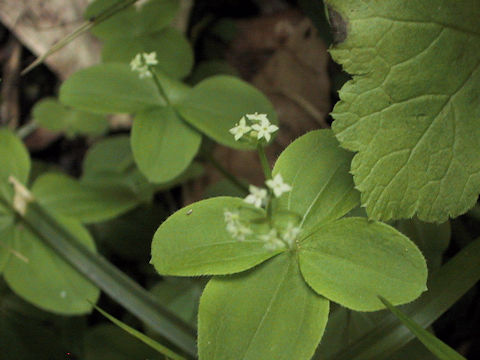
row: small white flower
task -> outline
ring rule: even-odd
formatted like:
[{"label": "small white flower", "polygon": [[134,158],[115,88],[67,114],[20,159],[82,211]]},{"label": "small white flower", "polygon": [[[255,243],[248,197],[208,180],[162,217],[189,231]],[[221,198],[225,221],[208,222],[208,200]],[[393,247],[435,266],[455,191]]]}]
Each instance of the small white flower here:
[{"label": "small white flower", "polygon": [[292,246],[300,233],[302,228],[294,226],[290,221],[282,235],[283,240],[290,246]]},{"label": "small white flower", "polygon": [[260,239],[264,241],[265,243],[264,247],[268,250],[277,250],[277,249],[285,247],[285,244],[278,236],[276,229],[271,229],[269,233],[260,236]]},{"label": "small white flower", "polygon": [[253,113],[255,114],[246,114],[246,116],[249,120],[254,121],[268,121],[267,114],[258,114],[258,112]]},{"label": "small white flower", "polygon": [[250,185],[249,189],[250,193],[244,200],[245,202],[253,205],[259,208],[266,202],[267,196],[267,191],[266,189],[255,187],[257,186]]},{"label": "small white flower", "polygon": [[224,219],[226,223],[226,229],[230,234],[233,238],[239,241],[244,241],[248,235],[252,234],[252,230],[240,222],[240,217],[238,212],[234,211],[224,210]]},{"label": "small white flower", "polygon": [[235,222],[240,220],[239,213],[236,211],[230,211],[227,209],[225,209],[224,212],[224,219],[226,223],[228,223]]},{"label": "small white flower", "polygon": [[149,66],[159,64],[156,58],[156,54],[157,53],[153,52],[149,54],[148,53],[138,54],[134,57],[130,63],[130,67],[132,71],[138,72],[141,79],[148,77],[152,77],[152,73],[149,69]]},{"label": "small white flower", "polygon": [[257,131],[257,139],[259,140],[264,137],[267,142],[271,140],[271,134],[272,134],[279,129],[276,125],[271,124],[269,120],[265,118],[261,120],[260,124],[256,124],[252,125],[252,129],[256,131]]},{"label": "small white flower", "polygon": [[141,67],[142,69],[143,63],[142,59],[141,54],[137,54],[132,60],[130,63],[130,67],[132,71],[138,71]]},{"label": "small white flower", "polygon": [[156,52],[154,51],[149,54],[147,53],[143,53],[143,58],[147,66],[157,65],[158,63],[156,56],[157,56]]},{"label": "small white flower", "polygon": [[266,181],[266,185],[272,190],[274,194],[277,198],[281,196],[284,193],[288,192],[292,190],[292,187],[288,184],[284,182],[282,177],[280,173],[278,173],[274,178]]},{"label": "small white flower", "polygon": [[142,67],[144,68],[139,69],[139,77],[142,79],[148,77],[152,77],[152,73],[149,71],[147,67]]},{"label": "small white flower", "polygon": [[251,130],[251,127],[246,124],[246,121],[245,117],[242,117],[235,127],[231,128],[229,131],[234,137],[235,141],[238,141],[240,138]]},{"label": "small white flower", "polygon": [[237,233],[235,238],[240,241],[243,241],[247,238],[245,237],[252,234],[252,230],[246,226],[245,226],[242,224],[238,224]]}]

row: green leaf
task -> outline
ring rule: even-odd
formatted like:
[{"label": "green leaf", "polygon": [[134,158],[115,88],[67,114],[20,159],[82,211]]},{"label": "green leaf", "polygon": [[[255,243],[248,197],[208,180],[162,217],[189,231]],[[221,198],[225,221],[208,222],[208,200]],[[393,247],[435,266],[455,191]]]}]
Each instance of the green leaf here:
[{"label": "green leaf", "polygon": [[[102,39],[131,38],[159,31],[167,26],[175,17],[179,7],[179,0],[151,0],[139,7],[130,6],[109,19],[97,25],[91,30],[93,34]],[[85,12],[84,17],[88,19],[99,14],[121,0],[97,0],[88,6]]]},{"label": "green leaf", "polygon": [[436,337],[431,333],[424,329],[416,323],[410,318],[401,311],[393,306],[389,301],[382,297],[379,298],[384,304],[413,334],[434,354],[441,360],[466,360],[466,359],[449,346]]},{"label": "green leaf", "polygon": [[152,79],[150,78],[140,79],[138,73],[131,71],[128,65],[124,64],[109,63],[97,65],[78,71],[68,78],[62,85],[60,89],[60,100],[63,104],[68,105],[81,110],[102,114],[115,113],[134,113],[148,107],[165,105],[165,101],[161,97]]},{"label": "green leaf", "polygon": [[426,259],[429,271],[436,270],[441,267],[444,252],[446,251],[450,242],[451,232],[451,227],[448,221],[441,224],[434,224],[422,222],[417,219],[410,219],[406,220],[400,220],[394,225],[397,229],[411,239],[419,248]]},{"label": "green leaf", "polygon": [[[89,313],[99,296],[99,289],[60,257],[50,248],[44,245],[35,233],[23,225],[16,224],[12,233],[13,237],[11,241],[12,247],[19,256],[12,254],[9,258],[4,270],[4,278],[11,289],[19,296],[38,307],[51,312],[67,315],[75,315]],[[74,233],[79,242],[91,251],[95,252],[95,245],[88,232],[78,223],[70,219],[62,218],[62,223]]]},{"label": "green leaf", "polygon": [[[480,280],[480,239],[476,239],[436,272],[428,281],[428,290],[416,301],[403,307],[406,314],[414,321],[424,328],[428,327],[446,311]],[[389,359],[392,354],[413,339],[414,335],[400,322],[391,314],[381,321],[377,322],[376,327],[354,342],[345,347],[338,349],[336,353],[326,360],[350,360]]]},{"label": "green leaf", "polygon": [[6,228],[13,223],[14,218],[14,214],[12,210],[4,206],[4,205],[1,201],[0,204],[0,231]]},{"label": "green leaf", "polygon": [[29,153],[20,139],[12,132],[6,128],[0,128],[0,182],[4,181],[8,181],[9,176],[14,176],[19,181],[24,184],[27,182],[31,165]]},{"label": "green leaf", "polygon": [[132,129],[131,144],[134,157],[139,168],[150,182],[159,183],[163,183],[171,180],[181,174],[189,165],[198,151],[201,141],[201,135],[178,117],[177,113],[170,107],[157,107],[142,112],[137,115],[134,121]]},{"label": "green leaf", "polygon": [[275,164],[273,171],[273,176],[281,174],[285,182],[292,186],[292,190],[278,199],[278,206],[298,214],[302,217],[301,224],[304,230],[323,223],[338,219],[359,204],[359,193],[355,190],[352,177],[349,173],[349,168],[352,155],[348,152],[340,148],[331,130],[316,130],[308,133],[297,139],[284,150]]},{"label": "green leaf", "polygon": [[[5,359],[24,360],[30,360],[35,353],[35,360],[60,360],[58,355],[72,349],[67,349],[60,343],[58,333],[51,325],[51,317],[40,317],[36,316],[40,311],[33,307],[28,307],[28,311],[24,311],[27,304],[22,302],[19,298],[8,292],[5,294],[1,292],[0,301],[0,347],[2,350],[2,355]],[[31,315],[34,311],[35,315]]]},{"label": "green leaf", "polygon": [[477,0],[453,1],[449,0],[400,2],[391,0],[385,1],[327,0],[325,4],[335,11],[334,21],[346,39],[331,50],[332,57],[354,76],[339,92],[341,101],[336,105],[332,114],[335,119],[333,129],[342,146],[357,153],[352,162],[352,171],[356,185],[362,194],[362,202],[371,218],[384,220],[412,217],[415,213],[421,221],[442,222],[465,212],[475,204],[480,191],[480,142],[480,21],[480,8]]},{"label": "green leaf", "polygon": [[[222,179],[208,186],[205,190],[203,196],[205,198],[209,198],[221,196],[241,197],[245,197],[245,191],[239,189],[239,187],[234,184],[229,180],[225,179]],[[248,187],[248,182],[244,180],[239,180],[243,183]]]},{"label": "green leaf", "polygon": [[152,244],[152,263],[160,274],[167,275],[187,276],[229,274],[246,270],[275,255],[279,252],[265,249],[263,240],[240,241],[236,240],[227,232],[224,217],[224,210],[234,211],[240,209],[242,218],[248,221],[263,216],[263,211],[245,203],[241,198],[219,197],[201,201],[188,206],[178,211],[166,220],[159,228],[155,234]]},{"label": "green leaf", "polygon": [[149,183],[145,177],[139,170],[134,162],[133,156],[130,145],[130,138],[125,135],[118,135],[105,138],[90,147],[85,156],[83,164],[83,174],[80,182],[89,185],[96,187],[126,187],[128,191],[134,193],[139,203],[150,202],[156,190],[159,186]]},{"label": "green leaf", "polygon": [[161,71],[155,71],[155,75],[164,91],[166,96],[168,100],[171,105],[175,105],[181,103],[192,91],[191,87],[180,81],[169,76],[165,74]]},{"label": "green leaf", "polygon": [[0,228],[0,274],[3,272],[11,256],[15,256],[25,259],[22,255],[17,253],[14,248],[14,214],[9,214],[10,216],[3,219],[0,218],[3,222]]},{"label": "green leaf", "polygon": [[145,52],[147,53],[156,52],[157,56],[158,64],[154,66],[154,69],[162,71],[175,78],[183,78],[191,71],[193,64],[193,51],[188,41],[182,33],[175,29],[171,28],[167,28],[158,32],[145,34],[131,38],[125,37],[113,38],[105,42],[102,52],[102,58],[104,62],[117,62],[130,63],[136,54]]},{"label": "green leaf", "polygon": [[147,264],[150,258],[151,242],[158,225],[166,219],[168,215],[162,204],[151,204],[140,206],[114,219],[91,226],[92,233],[98,244],[109,253],[113,253],[123,259],[134,261],[141,264]]},{"label": "green leaf", "polygon": [[139,170],[134,161],[130,143],[130,138],[125,135],[117,135],[100,140],[89,148],[84,159],[83,168],[83,175],[80,182],[96,186],[127,186],[137,197],[139,202],[150,202],[153,195],[156,191],[168,189],[179,184],[199,176],[203,174],[203,167],[197,163],[193,163],[184,171],[178,176],[167,182],[159,184],[151,184]]},{"label": "green leaf", "polygon": [[159,302],[165,306],[178,316],[195,327],[197,326],[197,321],[198,305],[202,291],[202,287],[198,282],[188,278],[165,278],[151,289],[151,292],[157,297]]},{"label": "green leaf", "polygon": [[150,348],[139,340],[131,336],[121,329],[113,325],[107,324],[102,324],[91,328],[85,337],[85,351],[84,360],[131,360],[136,359],[165,360],[165,356],[161,355],[156,351]]},{"label": "green leaf", "polygon": [[272,359],[279,360],[306,360],[310,359],[323,334],[328,319],[329,303],[326,299],[316,294],[309,288],[300,275],[297,262],[293,253],[284,253],[245,273],[227,277],[213,278],[207,285],[201,298],[199,312],[199,358],[206,360],[231,360],[235,359],[256,360]]},{"label": "green leaf", "polygon": [[409,302],[415,299],[426,289],[427,271],[425,260],[416,246],[402,234],[393,228],[385,224],[377,222],[371,222],[363,218],[345,218],[321,226],[312,234],[301,242],[299,246],[299,255],[301,271],[309,285],[321,295],[348,308],[359,311],[373,311],[385,308],[378,296],[389,297],[393,303],[397,305]]},{"label": "green leaf", "polygon": [[173,360],[185,360],[185,358],[177,354],[171,350],[161,344],[138,331],[112,316],[100,308],[99,307],[95,307],[97,311],[98,311],[104,316],[117,326],[151,348]]},{"label": "green leaf", "polygon": [[213,76],[223,74],[223,75],[240,76],[237,70],[225,60],[207,60],[199,63],[196,66],[192,74],[188,78],[188,83],[195,85],[203,80]]},{"label": "green leaf", "polygon": [[33,195],[38,198],[39,202],[55,212],[67,216],[72,217],[82,222],[88,223],[100,221],[115,217],[137,206],[139,202],[134,193],[124,186],[109,184],[105,186],[95,186],[80,182],[61,173],[46,173],[38,178],[32,188]]},{"label": "green leaf", "polygon": [[56,216],[37,202],[31,202],[25,214],[21,219],[25,224],[34,229],[43,242],[55,251],[87,279],[98,286],[108,295],[134,315],[157,331],[161,336],[177,346],[191,356],[196,353],[196,346],[190,326],[186,324],[159,305],[155,298],[104,258],[100,255],[91,252],[79,242],[75,233],[67,226],[58,220]]},{"label": "green leaf", "polygon": [[117,136],[108,137],[93,144],[88,150],[83,161],[83,172],[82,177],[83,179],[94,178],[106,173],[123,174],[134,165],[133,157],[130,146],[130,140],[128,136],[124,135],[115,135]]},{"label": "green leaf", "polygon": [[34,121],[43,127],[52,131],[59,131],[66,132],[67,136],[84,135],[99,135],[104,133],[108,128],[108,123],[104,117],[100,115],[71,109],[66,107],[53,98],[46,98],[34,104],[33,115]]},{"label": "green leaf", "polygon": [[431,353],[418,339],[414,339],[405,346],[398,351],[393,354],[389,357],[389,360],[399,360],[411,359],[434,360],[438,360],[436,356]]},{"label": "green leaf", "polygon": [[185,98],[183,102],[176,106],[177,109],[185,120],[190,123],[200,131],[219,143],[237,149],[253,149],[255,145],[235,141],[229,130],[246,114],[257,112],[267,114],[271,122],[277,124],[277,117],[272,105],[266,97],[257,89],[245,82],[235,77],[223,75],[219,75],[205,80],[195,86],[189,96]]},{"label": "green leaf", "polygon": [[351,310],[341,306],[337,306],[332,308],[321,344],[316,350],[315,355],[312,359],[319,360],[329,359],[339,348],[346,347],[353,341],[357,339],[370,330],[375,327],[378,322],[384,318],[385,314],[389,315],[386,310],[374,312],[359,312]]}]

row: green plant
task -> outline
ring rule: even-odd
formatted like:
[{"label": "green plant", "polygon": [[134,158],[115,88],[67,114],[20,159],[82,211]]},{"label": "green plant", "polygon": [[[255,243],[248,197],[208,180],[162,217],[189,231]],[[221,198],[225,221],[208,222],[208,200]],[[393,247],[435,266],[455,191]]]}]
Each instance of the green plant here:
[{"label": "green plant", "polygon": [[[265,151],[280,127],[273,105],[258,89],[231,75],[213,75],[192,86],[181,80],[192,71],[193,53],[185,36],[169,26],[178,9],[178,0],[151,0],[138,9],[121,0],[95,0],[86,11],[86,19],[103,18],[91,31],[104,41],[103,63],[78,71],[62,84],[58,98],[39,101],[32,113],[35,124],[74,137],[78,135],[99,136],[107,130],[105,115],[129,113],[133,118],[131,134],[102,139],[89,149],[84,161],[80,180],[52,170],[33,178],[29,153],[15,132],[0,128],[0,269],[9,288],[38,308],[61,315],[80,315],[92,312],[101,290],[139,319],[152,339],[100,310],[116,324],[169,358],[232,359],[377,359],[407,356],[428,356],[420,341],[439,358],[463,358],[425,330],[479,280],[480,239],[473,241],[444,265],[441,258],[451,238],[448,218],[458,216],[473,207],[479,193],[477,152],[479,141],[480,96],[478,64],[480,7],[472,0],[459,4],[452,0],[423,2],[327,0],[325,7],[338,39],[330,53],[354,77],[339,91],[340,99],[334,109],[332,130],[315,130],[301,136],[284,149],[271,169]],[[100,238],[121,229],[126,238],[136,237],[145,217],[156,209],[155,195],[202,174],[201,161],[211,161],[246,198],[228,195],[205,199],[179,209],[174,204],[158,211],[160,224],[153,237],[151,264],[166,280],[148,293],[97,252],[90,230]],[[264,174],[264,187],[249,186],[219,166],[207,144],[208,140],[236,150],[257,150]],[[122,254],[141,258],[132,244]],[[210,276],[207,281],[172,278]],[[460,72],[452,71],[452,63],[462,67]],[[88,359],[95,359],[95,351],[87,352]],[[198,330],[195,318],[198,303]]]}]

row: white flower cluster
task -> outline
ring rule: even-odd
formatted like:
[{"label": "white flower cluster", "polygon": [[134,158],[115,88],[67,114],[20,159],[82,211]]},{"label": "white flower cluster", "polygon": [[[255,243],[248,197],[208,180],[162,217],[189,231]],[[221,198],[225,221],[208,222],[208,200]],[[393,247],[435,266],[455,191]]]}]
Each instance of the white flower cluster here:
[{"label": "white flower cluster", "polygon": [[150,67],[158,64],[156,52],[151,52],[150,54],[146,53],[138,54],[134,57],[130,63],[130,67],[132,71],[138,72],[140,78],[152,77],[152,72],[150,71]]},{"label": "white flower cluster", "polygon": [[[270,122],[267,117],[267,114],[259,114],[256,112],[253,114],[247,114],[240,119],[239,123],[237,123],[235,127],[231,128],[229,131],[234,137],[235,140],[238,141],[247,134],[251,137],[257,140],[261,140],[263,138],[268,142],[270,141],[271,135],[279,129],[278,127]],[[250,122],[247,126],[247,119]]]},{"label": "white flower cluster", "polygon": [[272,250],[272,251],[287,247],[292,249],[295,244],[295,241],[300,233],[301,229],[295,226],[290,222],[284,230],[280,232],[276,229],[271,229],[267,234],[259,236],[265,243],[264,247],[268,250]]},{"label": "white flower cluster", "polygon": [[224,217],[227,232],[236,240],[241,241],[246,241],[248,236],[253,240],[257,240],[259,239],[264,242],[264,248],[271,251],[275,251],[279,249],[291,248],[295,245],[295,241],[300,233],[301,229],[293,225],[290,221],[284,230],[280,232],[275,228],[273,228],[267,233],[256,236],[255,235],[251,228],[242,223],[239,212],[226,209],[224,212]]},{"label": "white flower cluster", "polygon": [[[253,205],[259,208],[265,205],[268,199],[268,193],[266,189],[255,187],[257,186],[250,185],[249,189],[250,193],[244,200],[245,202]],[[266,181],[266,185],[271,189],[275,197],[280,197],[284,193],[291,191],[292,187],[288,184],[284,182],[282,177],[279,172],[274,178]]]},{"label": "white flower cluster", "polygon": [[234,211],[224,210],[224,218],[226,225],[227,230],[233,238],[237,240],[242,241],[246,240],[247,236],[252,234],[252,230],[248,227],[243,224],[240,220],[240,216],[238,211]]}]

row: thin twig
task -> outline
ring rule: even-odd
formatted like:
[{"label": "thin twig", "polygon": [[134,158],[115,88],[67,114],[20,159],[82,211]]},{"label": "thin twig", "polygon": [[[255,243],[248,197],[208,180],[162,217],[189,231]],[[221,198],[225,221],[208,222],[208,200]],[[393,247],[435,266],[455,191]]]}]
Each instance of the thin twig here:
[{"label": "thin twig", "polygon": [[36,67],[44,62],[46,58],[56,52],[93,27],[106,20],[112,16],[128,7],[139,0],[125,0],[122,2],[114,4],[95,17],[89,19],[81,25],[70,34],[60,40],[56,43],[44,54],[39,57],[31,64],[21,72],[22,76],[26,74]]}]

